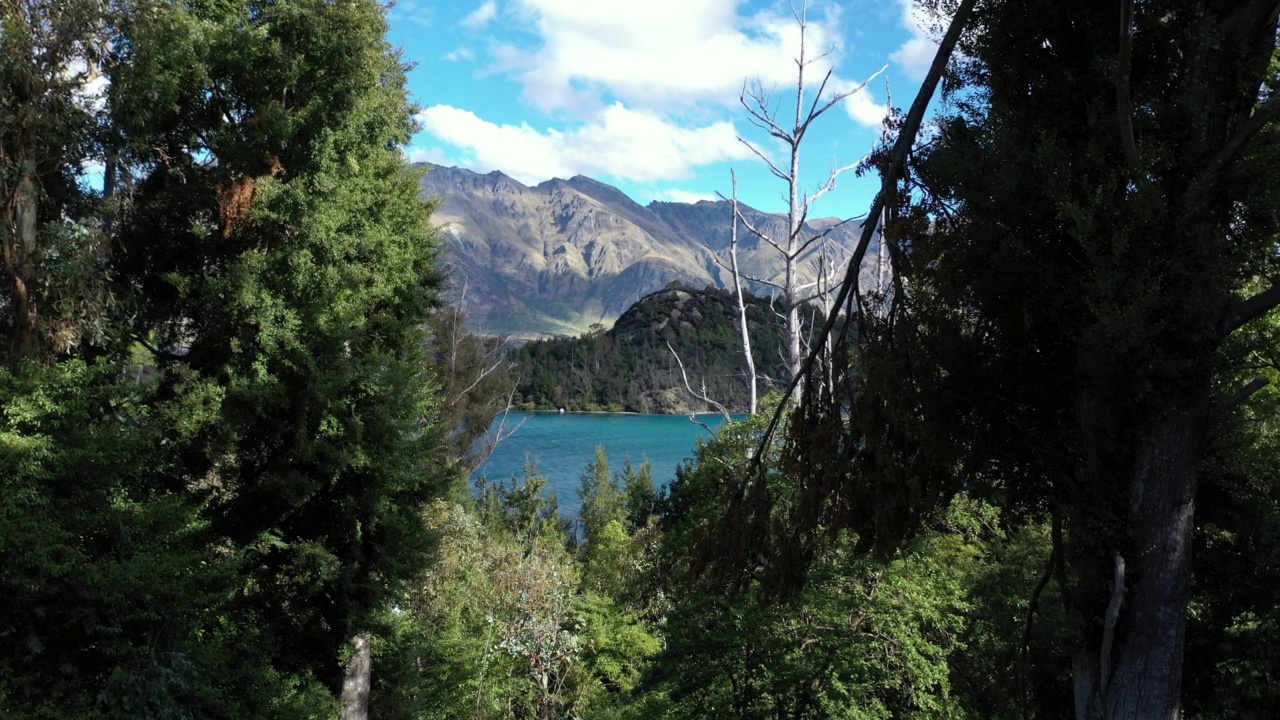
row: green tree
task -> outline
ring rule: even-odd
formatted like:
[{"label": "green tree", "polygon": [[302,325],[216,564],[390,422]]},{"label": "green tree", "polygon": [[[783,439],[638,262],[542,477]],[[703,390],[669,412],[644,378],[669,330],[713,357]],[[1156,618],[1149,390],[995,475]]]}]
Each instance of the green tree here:
[{"label": "green tree", "polygon": [[381,717],[559,718],[604,716],[618,705],[616,695],[632,690],[645,656],[656,649],[656,642],[635,615],[606,595],[585,588],[581,559],[571,550],[567,524],[559,517],[555,501],[543,493],[546,481],[531,459],[522,478],[493,484],[481,479],[475,514],[463,505],[435,504],[428,513],[429,524],[438,541],[435,560],[399,603],[395,621],[400,627],[384,654],[389,669],[377,686],[373,704]]},{"label": "green tree", "polygon": [[404,88],[404,66],[386,43],[384,10],[373,1],[331,3],[317,0],[265,3],[242,1],[209,5],[165,5],[134,15],[111,90],[121,144],[120,171],[136,189],[120,224],[120,271],[136,292],[135,336],[147,339],[164,371],[161,391],[180,395],[206,383],[218,388],[217,423],[182,449],[194,476],[218,478],[206,513],[215,532],[237,547],[255,547],[235,612],[264,629],[264,651],[285,669],[312,672],[336,688],[341,675],[336,660],[342,642],[367,631],[370,616],[418,569],[424,556],[419,507],[444,489],[437,448],[441,445],[427,384],[424,323],[436,301],[438,282],[428,206],[418,197],[418,174],[407,167],[400,151],[414,127]]},{"label": "green tree", "polygon": [[[439,425],[428,389],[425,322],[436,301],[438,281],[428,210],[400,151],[413,129],[402,64],[386,44],[384,11],[375,1],[235,1],[227,3],[11,3],[4,6],[0,173],[5,190],[3,321],[8,332],[0,456],[5,483],[0,538],[4,548],[32,559],[4,571],[3,631],[23,640],[0,658],[0,704],[40,717],[163,714],[258,716],[330,714],[342,675],[338,651],[348,639],[371,630],[374,618],[425,560],[420,506],[444,490]],[[81,91],[95,71],[110,80],[100,105]],[[101,191],[83,181],[83,160],[106,165]],[[149,355],[141,371],[134,351]]]},{"label": "green tree", "polygon": [[625,494],[624,504],[630,531],[634,533],[647,525],[657,509],[658,493],[652,479],[651,462],[646,458],[638,468],[634,467],[629,454],[625,459],[620,481]]},{"label": "green tree", "polygon": [[619,521],[622,517],[624,498],[623,490],[618,479],[611,473],[607,454],[603,445],[598,445],[595,450],[595,456],[588,464],[580,477],[579,497],[580,503],[580,522],[586,542],[590,543],[593,537],[599,535],[609,523]]},{"label": "green tree", "polygon": [[[858,551],[857,538],[846,530],[818,551],[808,567],[808,583],[783,596],[762,580],[775,572],[791,577],[787,568],[757,567],[748,572],[728,575],[712,570],[698,548],[698,537],[722,518],[721,496],[753,457],[771,412],[782,399],[774,392],[762,404],[762,414],[726,425],[679,472],[663,505],[663,545],[658,571],[672,604],[663,624],[666,646],[654,662],[645,682],[647,710],[670,717],[799,718],[869,718],[962,716],[963,708],[950,690],[951,663],[970,610],[968,595],[984,571],[988,546],[999,538],[994,509],[962,497],[931,522],[928,532],[887,558],[874,557]],[[802,487],[778,469],[783,443],[775,439],[761,458],[766,482],[779,501],[778,523],[787,518],[786,506],[802,496]]]},{"label": "green tree", "polygon": [[101,262],[104,237],[96,228],[96,202],[78,186],[82,162],[93,155],[94,98],[88,96],[92,80],[100,75],[103,5],[96,0],[30,1],[6,4],[0,11],[0,122],[0,282],[0,326],[5,328],[9,361],[64,353],[101,329],[109,296],[104,292]]}]

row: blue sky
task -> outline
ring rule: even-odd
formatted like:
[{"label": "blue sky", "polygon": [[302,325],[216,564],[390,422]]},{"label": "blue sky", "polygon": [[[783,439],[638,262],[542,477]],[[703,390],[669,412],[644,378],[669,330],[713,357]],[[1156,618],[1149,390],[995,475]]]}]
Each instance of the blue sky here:
[{"label": "blue sky", "polygon": [[[716,191],[730,194],[730,168],[736,168],[741,201],[767,211],[785,211],[785,184],[770,175],[767,165],[736,137],[740,135],[785,168],[783,146],[752,126],[737,99],[745,81],[759,80],[772,97],[780,122],[793,121],[799,32],[788,3],[763,0],[399,0],[389,13],[390,39],[415,66],[408,83],[423,127],[410,148],[410,158],[485,172],[498,169],[527,184],[584,174],[617,186],[638,201],[713,199]],[[815,89],[829,68],[833,72],[829,88],[865,87],[823,115],[806,135],[800,173],[804,187],[812,193],[826,181],[831,169],[858,162],[878,138],[888,90],[899,108],[910,103],[936,49],[924,24],[910,12],[909,0],[811,0],[808,10],[807,55],[827,53],[808,69],[805,82]],[[856,216],[866,212],[877,181],[847,173],[815,204],[811,216]]]}]

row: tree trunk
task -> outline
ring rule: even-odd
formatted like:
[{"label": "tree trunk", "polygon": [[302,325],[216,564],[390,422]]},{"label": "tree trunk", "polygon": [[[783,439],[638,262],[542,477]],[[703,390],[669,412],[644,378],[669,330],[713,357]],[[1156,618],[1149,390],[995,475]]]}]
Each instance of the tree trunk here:
[{"label": "tree trunk", "polygon": [[36,341],[37,303],[33,294],[35,282],[35,258],[37,246],[38,187],[35,177],[30,173],[24,173],[17,185],[8,214],[11,234],[4,246],[4,262],[8,275],[8,282],[11,288],[13,305],[10,345],[15,357],[31,357],[35,352]]},{"label": "tree trunk", "polygon": [[749,403],[749,413],[753,415],[757,412],[758,394],[757,374],[751,349],[748,320],[742,288],[737,254],[738,210],[738,200],[736,172],[731,171],[733,192],[732,201],[732,222],[730,254],[734,285],[738,306],[740,327],[745,361],[747,366],[750,396]]},{"label": "tree trunk", "polygon": [[1158,418],[1145,434],[1134,467],[1130,499],[1133,548],[1132,564],[1137,569],[1126,599],[1125,633],[1108,680],[1102,677],[1105,717],[1109,720],[1160,718],[1175,720],[1180,716],[1180,696],[1186,629],[1186,611],[1189,600],[1196,478],[1201,441],[1197,414],[1180,411]]},{"label": "tree trunk", "polygon": [[360,633],[351,638],[350,642],[354,649],[354,655],[345,670],[341,699],[342,708],[340,720],[369,720],[368,706],[371,683],[371,636],[367,633]]},{"label": "tree trunk", "polygon": [[1128,576],[1122,579],[1123,602],[1116,626],[1114,651],[1093,659],[1087,651],[1078,655],[1074,661],[1076,717],[1115,720],[1161,719],[1176,720],[1181,716],[1180,694],[1186,631],[1186,611],[1189,598],[1196,476],[1201,444],[1201,430],[1197,413],[1177,410],[1156,418],[1142,433],[1132,472],[1129,501]]}]

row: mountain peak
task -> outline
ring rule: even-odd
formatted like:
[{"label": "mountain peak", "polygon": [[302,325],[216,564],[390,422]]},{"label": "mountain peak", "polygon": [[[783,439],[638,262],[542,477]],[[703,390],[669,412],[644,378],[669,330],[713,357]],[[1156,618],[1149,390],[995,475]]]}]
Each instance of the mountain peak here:
[{"label": "mountain peak", "polygon": [[[482,175],[462,168],[439,167],[423,176],[422,187],[427,195],[442,197],[434,222],[448,228],[444,258],[456,285],[447,297],[464,305],[471,325],[481,331],[525,338],[580,334],[595,322],[610,324],[636,301],[676,280],[692,287],[723,286],[732,284],[715,255],[729,245],[731,222],[726,202],[704,201],[695,203],[655,202],[643,207],[614,186],[580,174],[566,180],[556,177],[529,188],[497,170]],[[770,246],[751,238],[740,238],[739,262],[746,274],[767,279],[777,273],[781,260]],[[786,234],[786,216],[744,210],[756,226],[778,237]],[[860,223],[850,222],[832,231],[831,241],[852,248]],[[806,276],[811,276],[818,261],[807,255],[800,260]],[[822,232],[811,224],[809,231]]]}]

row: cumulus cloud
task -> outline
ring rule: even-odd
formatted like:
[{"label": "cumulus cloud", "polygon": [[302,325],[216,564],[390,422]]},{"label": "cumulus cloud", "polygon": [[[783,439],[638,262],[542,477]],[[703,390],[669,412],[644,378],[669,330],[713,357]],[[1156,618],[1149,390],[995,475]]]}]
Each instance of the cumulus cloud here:
[{"label": "cumulus cloud", "polygon": [[596,177],[607,176],[641,182],[688,178],[696,167],[727,160],[739,160],[749,157],[749,151],[737,141],[733,124],[719,121],[702,127],[683,128],[651,112],[630,109],[616,102],[590,121],[565,130],[540,130],[527,125],[496,124],[481,118],[470,111],[446,105],[431,106],[418,115],[424,129],[437,140],[461,149],[465,156],[459,161],[481,171],[498,169],[525,183],[580,174]]},{"label": "cumulus cloud", "polygon": [[888,110],[886,105],[877,101],[871,88],[883,71],[883,69],[864,81],[858,83],[837,79],[831,84],[834,92],[851,92],[853,93],[840,102],[849,118],[861,125],[869,127],[879,127],[883,122]]},{"label": "cumulus cloud", "polygon": [[482,27],[495,18],[497,14],[497,5],[496,0],[485,0],[482,4],[464,18],[461,23],[464,27],[475,29]]},{"label": "cumulus cloud", "polygon": [[902,9],[901,22],[911,35],[909,39],[889,56],[892,61],[900,66],[905,75],[914,80],[921,80],[925,77],[938,49],[938,43],[933,40],[927,19],[911,0],[898,0]]},{"label": "cumulus cloud", "polygon": [[[795,56],[799,46],[799,29],[791,16],[768,12],[741,17],[738,0],[647,0],[643,2],[581,2],[577,0],[517,0],[516,14],[541,37],[542,45],[532,52],[508,45],[499,52],[499,69],[514,72],[523,84],[526,100],[545,110],[559,109],[582,110],[589,101],[606,93],[632,107],[655,108],[693,102],[733,105],[744,80],[759,78],[764,86],[784,88],[795,82]],[[820,77],[841,57],[842,37],[838,27],[838,12],[820,15],[811,11],[807,38],[810,59],[831,51],[809,68],[810,77]]]}]

